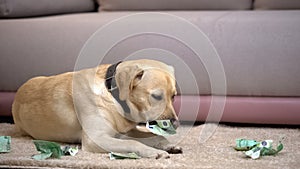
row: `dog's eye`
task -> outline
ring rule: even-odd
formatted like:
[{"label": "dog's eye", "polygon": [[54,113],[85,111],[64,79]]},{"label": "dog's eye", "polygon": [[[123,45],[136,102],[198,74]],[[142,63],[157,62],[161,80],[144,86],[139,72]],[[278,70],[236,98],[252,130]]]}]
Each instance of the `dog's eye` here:
[{"label": "dog's eye", "polygon": [[155,94],[151,94],[151,97],[155,98],[154,99],[159,101],[162,100],[163,96],[162,98],[162,95]]}]

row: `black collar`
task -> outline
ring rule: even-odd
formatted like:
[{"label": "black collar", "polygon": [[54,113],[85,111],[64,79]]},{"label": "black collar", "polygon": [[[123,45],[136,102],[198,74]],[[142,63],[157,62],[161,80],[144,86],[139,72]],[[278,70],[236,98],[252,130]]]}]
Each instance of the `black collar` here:
[{"label": "black collar", "polygon": [[119,62],[110,66],[107,70],[105,80],[106,78],[105,83],[106,87],[108,90],[112,95],[118,102],[122,107],[124,112],[126,113],[130,113],[130,109],[125,101],[120,100],[119,95],[119,90],[116,83],[115,78],[116,69],[117,67],[122,61]]}]

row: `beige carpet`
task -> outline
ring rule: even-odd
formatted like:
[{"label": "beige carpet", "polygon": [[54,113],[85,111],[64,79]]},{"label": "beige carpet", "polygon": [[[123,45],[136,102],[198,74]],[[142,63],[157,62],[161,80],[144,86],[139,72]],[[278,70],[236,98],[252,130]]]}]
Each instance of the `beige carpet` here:
[{"label": "beige carpet", "polygon": [[[183,154],[174,154],[168,159],[162,159],[116,160],[110,160],[107,154],[96,154],[80,151],[75,157],[69,156],[65,156],[60,159],[51,159],[40,161],[32,160],[30,155],[37,154],[31,138],[22,136],[14,131],[13,125],[1,123],[0,126],[0,135],[8,135],[12,136],[12,149],[10,153],[0,154],[0,167],[11,167],[15,168],[18,166],[25,168],[36,168],[40,167],[59,168],[203,168],[238,169],[244,168],[249,169],[268,168],[289,169],[287,168],[300,169],[300,129],[282,128],[252,127],[239,127],[219,125],[213,136],[203,144],[198,143],[200,133],[204,125],[192,127],[187,125],[179,127],[182,130],[180,139],[175,139],[183,149]],[[286,138],[283,142],[284,148],[277,156],[264,156],[256,161],[246,157],[242,152],[235,151],[232,147],[235,143],[235,138],[240,138],[255,139],[259,140],[268,139],[278,140],[283,134]]]}]

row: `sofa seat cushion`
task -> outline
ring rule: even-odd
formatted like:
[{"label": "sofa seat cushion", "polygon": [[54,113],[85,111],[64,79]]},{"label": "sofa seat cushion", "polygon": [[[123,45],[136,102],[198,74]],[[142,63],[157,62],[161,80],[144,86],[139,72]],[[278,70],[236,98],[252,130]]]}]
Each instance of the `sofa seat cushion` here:
[{"label": "sofa seat cushion", "polygon": [[283,9],[300,9],[300,1],[298,0],[255,0],[254,3],[254,8],[257,9],[274,9],[278,10]]},{"label": "sofa seat cushion", "polygon": [[[295,125],[300,126],[300,115],[299,111],[300,107],[300,97],[234,97],[206,96],[179,96],[175,98],[174,107],[177,113],[180,120],[185,121],[193,121],[195,120],[200,121],[221,122],[245,123],[268,124],[272,124]],[[224,104],[223,110],[218,113],[212,104],[220,106],[221,104]],[[225,99],[223,103],[216,101],[217,99],[221,100]]]},{"label": "sofa seat cushion", "polygon": [[97,0],[100,6],[100,10],[106,10],[110,11],[121,10],[238,10],[249,9],[251,8],[252,0]]},{"label": "sofa seat cushion", "polygon": [[81,12],[94,11],[95,9],[95,5],[93,1],[94,0],[0,0],[0,18],[6,18],[25,17],[29,17],[47,15],[59,14],[72,13]]},{"label": "sofa seat cushion", "polygon": [[[268,124],[300,125],[300,115],[299,111],[300,107],[300,97],[237,97],[207,96],[194,96],[182,95],[180,96],[176,96],[173,104],[176,113],[181,121],[189,121],[196,122],[194,121],[209,122],[224,122],[245,123]],[[0,121],[5,119],[5,117],[11,117],[12,113],[11,109],[15,93],[0,92]],[[212,104],[216,105],[220,105],[224,104],[224,108],[221,112],[217,112],[212,108]],[[217,113],[219,115],[211,116],[211,113]],[[225,101],[221,103],[215,101],[221,101],[219,100]],[[209,120],[207,119],[209,114],[210,114]]]}]

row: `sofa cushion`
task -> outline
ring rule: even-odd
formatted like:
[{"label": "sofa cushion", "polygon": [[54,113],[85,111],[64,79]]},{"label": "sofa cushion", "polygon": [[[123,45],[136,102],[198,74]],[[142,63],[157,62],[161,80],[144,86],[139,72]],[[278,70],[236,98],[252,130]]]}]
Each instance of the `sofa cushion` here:
[{"label": "sofa cushion", "polygon": [[249,9],[251,8],[252,0],[97,0],[100,6],[100,10],[156,10],[236,10]]},{"label": "sofa cushion", "polygon": [[300,0],[255,0],[254,4],[254,8],[257,9],[300,9]]},{"label": "sofa cushion", "polygon": [[95,5],[93,0],[0,0],[0,18],[6,18],[25,17],[40,16],[44,15],[63,14],[67,13],[84,12],[91,11],[95,10]]}]

